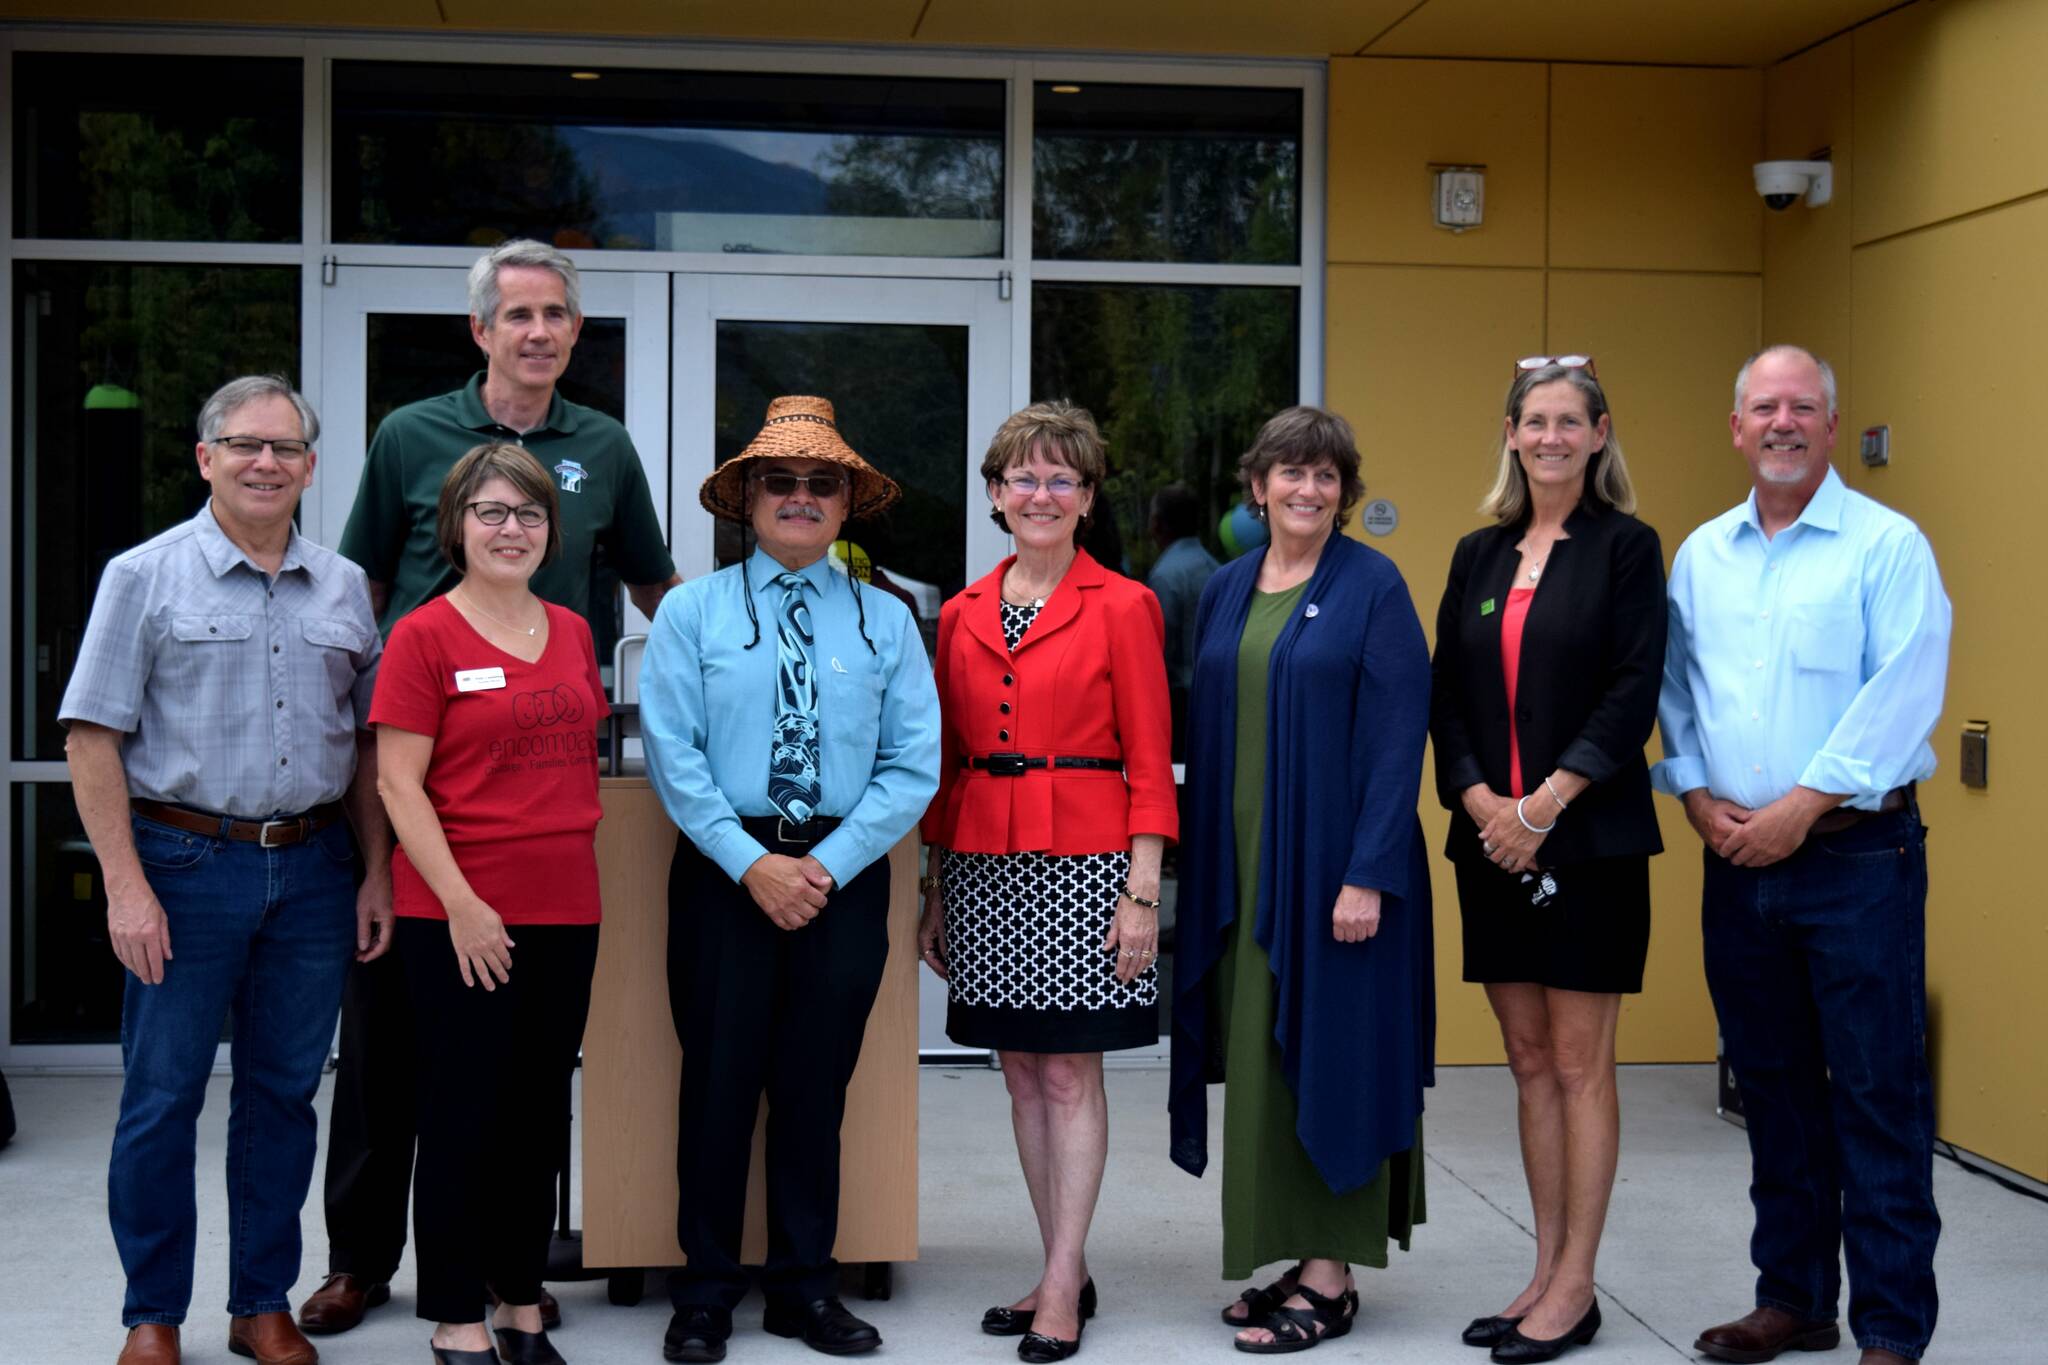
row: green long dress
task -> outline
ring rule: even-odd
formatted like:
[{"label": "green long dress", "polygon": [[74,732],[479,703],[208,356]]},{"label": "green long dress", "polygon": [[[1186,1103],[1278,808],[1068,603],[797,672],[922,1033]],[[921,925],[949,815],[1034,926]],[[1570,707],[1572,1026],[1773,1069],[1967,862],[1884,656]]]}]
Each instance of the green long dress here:
[{"label": "green long dress", "polygon": [[1222,1190],[1224,1279],[1251,1279],[1264,1265],[1320,1256],[1383,1269],[1390,1237],[1408,1250],[1413,1227],[1425,1220],[1421,1121],[1414,1146],[1383,1163],[1374,1180],[1339,1197],[1315,1169],[1297,1135],[1297,1101],[1283,1074],[1280,1050],[1274,1039],[1274,983],[1266,952],[1253,938],[1266,767],[1267,705],[1270,659],[1275,642],[1300,602],[1306,584],[1282,592],[1254,594],[1238,653],[1237,729],[1233,805],[1239,911],[1216,973],[1220,1026],[1226,1039]]}]

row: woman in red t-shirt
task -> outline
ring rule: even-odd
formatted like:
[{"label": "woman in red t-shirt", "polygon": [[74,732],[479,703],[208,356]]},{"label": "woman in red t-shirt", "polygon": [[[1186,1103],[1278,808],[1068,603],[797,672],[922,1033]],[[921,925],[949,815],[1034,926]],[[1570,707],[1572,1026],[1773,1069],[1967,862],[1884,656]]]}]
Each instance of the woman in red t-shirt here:
[{"label": "woman in red t-shirt", "polygon": [[414,1184],[419,1316],[437,1324],[431,1344],[438,1365],[483,1365],[498,1358],[482,1322],[490,1293],[501,1297],[495,1331],[506,1361],[543,1365],[561,1361],[541,1327],[538,1302],[549,1242],[559,1125],[587,1012],[598,937],[596,724],[608,713],[588,625],[577,613],[542,601],[529,588],[533,573],[560,552],[557,494],[543,466],[519,445],[487,443],[457,461],[441,491],[437,528],[440,546],[463,580],[395,625],[383,657],[370,717],[378,736],[378,784],[400,844],[392,866],[396,937],[418,1026],[418,1157]]}]

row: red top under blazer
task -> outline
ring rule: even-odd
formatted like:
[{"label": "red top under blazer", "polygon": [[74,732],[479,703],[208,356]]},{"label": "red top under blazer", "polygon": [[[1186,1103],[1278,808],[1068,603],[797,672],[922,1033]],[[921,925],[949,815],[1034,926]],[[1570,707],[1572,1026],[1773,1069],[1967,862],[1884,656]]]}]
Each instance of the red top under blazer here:
[{"label": "red top under blazer", "polygon": [[[940,617],[935,674],[944,719],[940,785],[920,827],[925,842],[958,852],[1084,854],[1128,849],[1135,834],[1177,838],[1178,816],[1170,753],[1170,716],[1161,607],[1149,588],[1105,569],[1082,550],[1012,654],[1006,646],[1000,618],[1000,583],[1013,558],[945,603]],[[960,767],[961,758],[996,752],[1121,759],[1126,770],[1036,768],[1014,778]]]}]

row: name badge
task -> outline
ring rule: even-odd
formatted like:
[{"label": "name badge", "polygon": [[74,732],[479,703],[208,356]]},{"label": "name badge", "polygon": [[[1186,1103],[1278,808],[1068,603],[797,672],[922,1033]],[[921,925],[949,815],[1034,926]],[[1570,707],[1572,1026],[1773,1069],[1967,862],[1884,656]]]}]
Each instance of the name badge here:
[{"label": "name badge", "polygon": [[471,692],[504,688],[507,684],[502,666],[478,669],[456,670],[455,681],[459,692]]}]

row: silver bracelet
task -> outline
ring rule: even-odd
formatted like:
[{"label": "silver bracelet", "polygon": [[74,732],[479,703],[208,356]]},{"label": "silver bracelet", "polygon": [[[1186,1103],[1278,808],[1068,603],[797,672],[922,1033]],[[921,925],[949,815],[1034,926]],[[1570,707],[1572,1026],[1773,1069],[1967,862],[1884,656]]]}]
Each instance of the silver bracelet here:
[{"label": "silver bracelet", "polygon": [[1568,804],[1557,791],[1553,784],[1551,776],[1547,775],[1543,780],[1543,785],[1558,805],[1560,813],[1568,809]]},{"label": "silver bracelet", "polygon": [[1529,798],[1525,796],[1518,800],[1515,807],[1518,819],[1529,832],[1541,835],[1551,832],[1556,826],[1555,820],[1548,826],[1538,827],[1529,822],[1523,809],[1524,804]]}]

